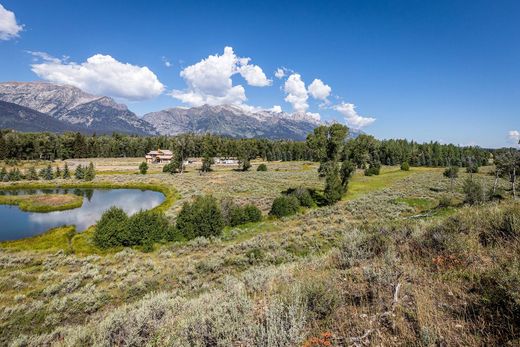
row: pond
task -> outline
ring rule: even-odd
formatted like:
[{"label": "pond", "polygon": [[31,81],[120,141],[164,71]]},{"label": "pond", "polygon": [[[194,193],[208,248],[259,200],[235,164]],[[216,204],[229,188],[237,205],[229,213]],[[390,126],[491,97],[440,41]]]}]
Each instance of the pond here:
[{"label": "pond", "polygon": [[83,196],[83,205],[77,209],[44,213],[26,212],[20,210],[18,206],[0,205],[0,241],[18,239],[36,235],[55,227],[66,225],[75,225],[77,231],[83,231],[98,221],[104,211],[113,206],[121,208],[130,215],[142,210],[150,209],[157,206],[163,202],[165,197],[162,193],[148,190],[130,189],[42,189],[40,190],[6,190],[0,191],[1,195],[53,194],[74,194]]}]

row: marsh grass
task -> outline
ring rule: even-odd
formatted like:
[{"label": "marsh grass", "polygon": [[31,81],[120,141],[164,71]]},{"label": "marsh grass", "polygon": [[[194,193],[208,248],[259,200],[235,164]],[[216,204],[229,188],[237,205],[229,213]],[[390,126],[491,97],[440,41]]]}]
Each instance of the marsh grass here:
[{"label": "marsh grass", "polygon": [[17,205],[20,210],[28,212],[47,212],[68,210],[81,207],[83,203],[83,198],[84,197],[72,194],[40,194],[36,195],[0,195],[0,204],[13,205]]}]

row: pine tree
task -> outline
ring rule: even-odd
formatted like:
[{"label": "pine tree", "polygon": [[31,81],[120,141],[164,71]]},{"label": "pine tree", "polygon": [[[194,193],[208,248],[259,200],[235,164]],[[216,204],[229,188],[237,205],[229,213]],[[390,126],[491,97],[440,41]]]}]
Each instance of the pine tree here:
[{"label": "pine tree", "polygon": [[43,178],[46,180],[52,180],[54,178],[53,173],[53,171],[51,166],[50,164],[44,169],[44,173]]},{"label": "pine tree", "polygon": [[38,180],[39,178],[36,170],[35,167],[30,167],[26,176],[26,179],[31,180]]},{"label": "pine tree", "polygon": [[326,180],[324,192],[324,197],[328,205],[331,205],[335,203],[340,200],[343,194],[343,190],[342,181],[340,177],[340,174],[336,163],[329,169],[326,176]]},{"label": "pine tree", "polygon": [[94,166],[92,162],[90,162],[88,167],[87,167],[85,171],[84,178],[87,181],[92,181],[95,177],[95,170]]},{"label": "pine tree", "polygon": [[60,166],[57,166],[55,172],[55,176],[56,178],[60,178],[62,175],[62,173],[59,167]]},{"label": "pine tree", "polygon": [[70,177],[70,172],[68,166],[68,165],[66,162],[64,167],[63,174],[63,179],[69,179]]},{"label": "pine tree", "polygon": [[81,180],[85,178],[85,169],[81,166],[83,165],[78,165],[76,169],[74,174],[76,179]]}]

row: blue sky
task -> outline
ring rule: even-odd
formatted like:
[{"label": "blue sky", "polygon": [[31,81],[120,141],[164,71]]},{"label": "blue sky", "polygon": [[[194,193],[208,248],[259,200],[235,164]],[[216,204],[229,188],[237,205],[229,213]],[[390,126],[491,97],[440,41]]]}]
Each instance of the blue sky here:
[{"label": "blue sky", "polygon": [[[68,80],[90,91],[101,91],[117,98],[139,115],[173,106],[188,106],[203,103],[235,102],[253,108],[271,108],[276,105],[288,112],[295,110],[321,114],[321,119],[346,122],[380,138],[406,138],[421,141],[437,140],[447,142],[495,147],[510,145],[520,129],[520,1],[396,1],[183,1],[50,1],[0,0],[5,11],[13,12],[19,30],[0,40],[0,81]],[[285,67],[285,77],[275,78],[275,70]],[[212,54],[215,62],[197,64]],[[310,85],[315,79],[319,81],[311,93]],[[0,39],[2,28],[0,11]]]}]

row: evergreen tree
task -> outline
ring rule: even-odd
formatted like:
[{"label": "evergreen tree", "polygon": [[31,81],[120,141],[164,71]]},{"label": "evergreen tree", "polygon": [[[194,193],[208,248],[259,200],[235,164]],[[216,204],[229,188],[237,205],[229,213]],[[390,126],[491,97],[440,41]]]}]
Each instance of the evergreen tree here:
[{"label": "evergreen tree", "polygon": [[77,180],[81,180],[85,178],[85,170],[82,165],[78,165],[75,171],[74,175]]},{"label": "evergreen tree", "polygon": [[46,180],[52,180],[54,177],[53,173],[52,166],[49,164],[44,170],[43,178]]},{"label": "evergreen tree", "polygon": [[448,166],[450,167],[446,168],[443,174],[446,177],[450,179],[450,191],[453,191],[454,182],[455,180],[458,176],[459,167],[455,166]]},{"label": "evergreen tree", "polygon": [[85,170],[84,176],[84,180],[88,181],[92,181],[95,177],[95,170],[94,166],[92,162],[90,162],[88,167]]},{"label": "evergreen tree", "polygon": [[26,175],[26,179],[29,180],[38,180],[39,178],[36,170],[35,167],[30,167]]},{"label": "evergreen tree", "polygon": [[68,165],[66,162],[63,170],[63,175],[61,176],[65,179],[69,179],[70,177],[70,172],[68,166]]},{"label": "evergreen tree", "polygon": [[0,171],[0,180],[3,181],[8,181],[9,179],[9,177],[7,171],[5,167],[1,167],[3,168]]},{"label": "evergreen tree", "polygon": [[62,174],[61,170],[59,166],[57,166],[55,172],[55,176],[56,178],[60,178],[62,175]]},{"label": "evergreen tree", "polygon": [[344,191],[339,171],[337,165],[335,165],[327,172],[324,193],[324,198],[328,205],[332,205],[341,199]]}]

